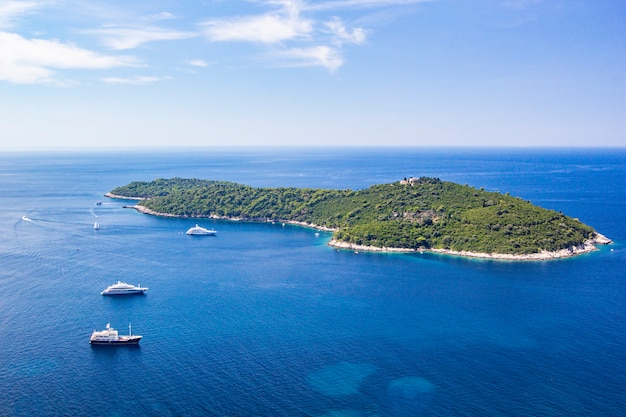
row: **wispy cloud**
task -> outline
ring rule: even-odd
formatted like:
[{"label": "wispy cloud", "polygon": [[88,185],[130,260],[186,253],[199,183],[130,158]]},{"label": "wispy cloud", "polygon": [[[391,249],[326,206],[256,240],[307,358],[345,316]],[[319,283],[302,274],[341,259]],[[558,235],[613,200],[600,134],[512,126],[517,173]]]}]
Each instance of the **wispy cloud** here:
[{"label": "wispy cloud", "polygon": [[361,9],[382,8],[394,6],[404,6],[421,3],[437,1],[438,0],[332,0],[328,1],[310,2],[303,5],[303,9],[307,11],[328,11],[346,9]]},{"label": "wispy cloud", "polygon": [[305,48],[295,48],[279,51],[275,51],[270,54],[274,61],[274,66],[281,67],[308,67],[321,66],[332,72],[336,70],[343,65],[344,60],[338,49],[327,46],[316,46]]},{"label": "wispy cloud", "polygon": [[97,36],[102,44],[111,49],[116,50],[123,50],[136,48],[148,42],[161,41],[180,40],[192,38],[198,35],[193,32],[189,32],[163,29],[156,27],[121,27],[113,26],[99,29],[90,30],[84,32]]},{"label": "wispy cloud", "polygon": [[143,17],[139,20],[152,22],[159,21],[167,20],[176,19],[175,15],[169,12],[161,12]]},{"label": "wispy cloud", "polygon": [[345,44],[362,44],[366,41],[367,33],[365,29],[357,27],[351,28],[339,17],[333,15],[329,18],[319,17],[314,13],[305,13],[344,7],[356,7],[360,4],[367,3],[368,7],[373,7],[375,3],[381,5],[404,3],[400,1],[375,1],[362,2],[349,1],[327,2],[313,5],[297,0],[271,0],[256,2],[273,9],[265,13],[255,15],[206,20],[201,25],[203,34],[210,42],[241,42],[260,43],[272,47],[267,54],[268,59],[278,59],[278,66],[292,66],[296,67],[321,66],[335,72],[344,62],[341,46]]},{"label": "wispy cloud", "polygon": [[205,61],[201,59],[192,59],[187,62],[188,65],[195,67],[207,67],[209,64]]},{"label": "wispy cloud", "polygon": [[14,26],[16,20],[23,16],[35,11],[43,6],[43,2],[34,0],[30,1],[2,0],[0,3],[0,28],[9,28]]},{"label": "wispy cloud", "polygon": [[[64,83],[60,74],[63,69],[109,69],[140,65],[140,60],[134,57],[116,55],[109,52],[137,49],[137,54],[141,53],[140,47],[153,42],[180,42],[201,36],[211,43],[248,43],[260,48],[265,62],[269,59],[272,66],[303,67],[318,66],[334,72],[345,63],[344,55],[349,45],[363,45],[368,41],[369,31],[345,17],[358,18],[359,12],[376,8],[382,9],[421,3],[431,0],[245,0],[248,4],[253,3],[258,13],[224,15],[205,18],[163,11],[145,14],[145,8],[135,14],[130,5],[113,6],[106,2],[81,2],[77,0],[0,0],[0,80],[18,83]],[[109,83],[128,84],[143,84],[155,82],[154,77],[108,77],[101,80]],[[80,16],[76,24],[70,27],[50,21],[56,19],[68,19]],[[209,66],[205,61],[196,59],[186,62],[188,69]],[[513,3],[531,3],[540,0],[507,0]],[[33,38],[33,28],[41,29],[40,34]],[[34,23],[22,26],[28,19],[32,19]],[[18,30],[30,30],[28,35]],[[177,68],[175,63],[170,63],[172,68]]]},{"label": "wispy cloud", "polygon": [[57,76],[55,70],[62,69],[108,69],[118,67],[137,66],[141,64],[135,57],[123,56],[105,55],[69,44],[54,41],[39,39],[27,39],[17,34],[4,32],[0,32],[0,79],[16,83],[43,83],[66,84],[68,80],[63,80]]},{"label": "wispy cloud", "polygon": [[150,84],[157,82],[171,79],[171,77],[165,77],[143,76],[139,76],[135,77],[126,78],[120,77],[106,77],[101,79],[102,82],[109,84],[141,85]]},{"label": "wispy cloud", "polygon": [[346,43],[361,44],[366,41],[366,31],[361,28],[355,28],[350,31],[347,29],[343,21],[338,17],[333,17],[331,20],[325,23],[326,28],[334,35],[334,42],[339,44]]},{"label": "wispy cloud", "polygon": [[226,19],[213,19],[202,22],[203,32],[208,39],[215,42],[232,41],[256,42],[269,44],[299,38],[307,38],[313,30],[313,22],[300,16],[299,9],[292,4],[286,4],[282,10],[274,11],[261,15],[238,17]]}]

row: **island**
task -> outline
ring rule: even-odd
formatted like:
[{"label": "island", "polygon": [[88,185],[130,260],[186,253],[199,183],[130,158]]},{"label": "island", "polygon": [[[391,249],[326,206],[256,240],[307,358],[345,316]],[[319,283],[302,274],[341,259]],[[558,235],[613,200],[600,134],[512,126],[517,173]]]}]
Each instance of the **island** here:
[{"label": "island", "polygon": [[608,244],[612,241],[576,219],[559,212],[539,207],[521,198],[428,177],[410,177],[392,183],[375,185],[361,190],[349,190],[283,187],[273,188],[258,188],[232,182],[182,178],[158,179],[148,182],[135,182],[114,189],[105,195],[110,198],[140,200],[132,208],[151,215],[191,218],[206,218],[258,222],[276,222],[296,224],[332,232],[331,246],[355,250],[413,252],[430,252],[471,257],[516,260],[544,260],[568,257],[596,250],[597,244]]}]

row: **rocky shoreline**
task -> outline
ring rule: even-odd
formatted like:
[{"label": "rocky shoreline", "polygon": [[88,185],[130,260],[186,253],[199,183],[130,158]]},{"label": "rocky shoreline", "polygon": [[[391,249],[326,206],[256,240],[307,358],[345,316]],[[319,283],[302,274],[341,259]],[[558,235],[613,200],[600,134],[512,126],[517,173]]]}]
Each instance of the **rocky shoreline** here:
[{"label": "rocky shoreline", "polygon": [[[336,248],[357,251],[380,252],[419,253],[423,253],[427,252],[455,256],[495,260],[526,261],[542,261],[567,258],[586,253],[592,252],[598,250],[597,245],[602,245],[611,244],[612,240],[597,232],[593,239],[588,240],[582,244],[557,251],[543,251],[538,253],[528,254],[511,254],[485,253],[465,251],[455,251],[447,249],[413,249],[382,247],[378,247],[354,244],[333,239],[329,241],[328,245]],[[142,213],[156,216],[167,217],[181,217],[173,214],[157,212],[140,205],[124,206],[124,207],[134,209]],[[319,226],[311,223],[292,221],[281,221],[281,223],[292,224],[324,231],[333,232],[335,229]],[[234,221],[254,221],[254,219],[210,215],[208,218],[212,219]],[[140,201],[146,199],[137,197],[131,198],[108,193],[104,195],[110,198]],[[268,220],[259,219],[255,221],[266,221]]]},{"label": "rocky shoreline", "polygon": [[[131,208],[136,210],[142,213],[156,216],[167,217],[181,217],[176,215],[164,213],[157,212],[143,206],[137,205],[123,207],[127,208]],[[198,217],[201,218],[207,218],[216,220],[237,221],[247,221],[268,222],[272,222],[265,219],[254,219],[234,217],[212,215],[207,217]],[[311,223],[302,222],[294,221],[277,221],[280,223],[290,224],[317,229],[318,230],[332,232],[336,230],[331,228],[315,225]]]},{"label": "rocky shoreline", "polygon": [[603,235],[597,233],[595,237],[581,244],[557,251],[543,251],[538,253],[528,254],[511,254],[485,253],[465,251],[455,251],[447,249],[414,249],[379,247],[360,245],[334,240],[329,241],[329,246],[357,251],[384,252],[426,253],[427,252],[455,256],[496,260],[527,261],[541,261],[567,258],[586,253],[592,252],[598,250],[597,245],[604,245],[613,243],[610,239]]},{"label": "rocky shoreline", "polygon": [[103,196],[110,198],[124,200],[130,200],[139,201],[146,200],[146,198],[138,197],[129,197],[117,195],[111,193],[107,193]]}]

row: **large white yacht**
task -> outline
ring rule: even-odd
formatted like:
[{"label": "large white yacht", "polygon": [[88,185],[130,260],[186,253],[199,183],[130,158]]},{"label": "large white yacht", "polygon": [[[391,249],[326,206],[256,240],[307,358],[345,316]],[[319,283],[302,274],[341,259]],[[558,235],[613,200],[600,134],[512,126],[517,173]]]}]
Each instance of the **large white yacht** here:
[{"label": "large white yacht", "polygon": [[188,229],[186,233],[188,235],[210,235],[212,236],[217,234],[217,231],[211,229],[211,230],[201,227],[197,224],[195,226]]},{"label": "large white yacht", "polygon": [[141,287],[139,284],[136,286],[119,281],[117,283],[112,285],[108,287],[100,293],[103,295],[118,295],[139,294],[143,294],[149,288],[145,287]]},{"label": "large white yacht", "polygon": [[94,330],[90,338],[90,344],[95,345],[137,345],[142,337],[139,335],[132,335],[131,325],[129,324],[129,335],[119,335],[118,330],[113,329],[108,322],[105,330],[99,331]]}]

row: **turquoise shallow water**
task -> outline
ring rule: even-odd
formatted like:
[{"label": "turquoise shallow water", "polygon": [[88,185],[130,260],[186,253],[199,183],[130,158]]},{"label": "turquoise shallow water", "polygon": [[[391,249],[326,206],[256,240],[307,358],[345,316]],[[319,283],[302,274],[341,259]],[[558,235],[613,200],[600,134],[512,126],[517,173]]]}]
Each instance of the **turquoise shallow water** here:
[{"label": "turquoise shallow water", "polygon": [[[461,150],[274,149],[241,151],[221,149],[191,152],[11,154],[0,155],[0,333],[0,415],[203,416],[445,416],[506,415],[560,416],[625,415],[626,337],[626,251],[622,244],[626,237],[626,152],[622,150]],[[122,207],[128,203],[103,197],[103,193],[132,181],[180,176],[234,181],[256,186],[360,188],[409,176],[431,176],[515,195],[580,219],[616,241],[613,245],[574,259],[548,262],[492,262],[424,254],[376,254],[334,250],[326,245],[330,235],[295,226],[208,221],[199,223],[218,230],[218,237],[193,238],[183,232],[198,221],[150,217]],[[144,337],[139,348],[103,349],[88,346],[89,333],[109,323],[125,333],[129,322]],[[98,293],[117,279],[150,287],[145,296],[126,298],[103,297]],[[92,230],[97,219],[102,229]]]}]

